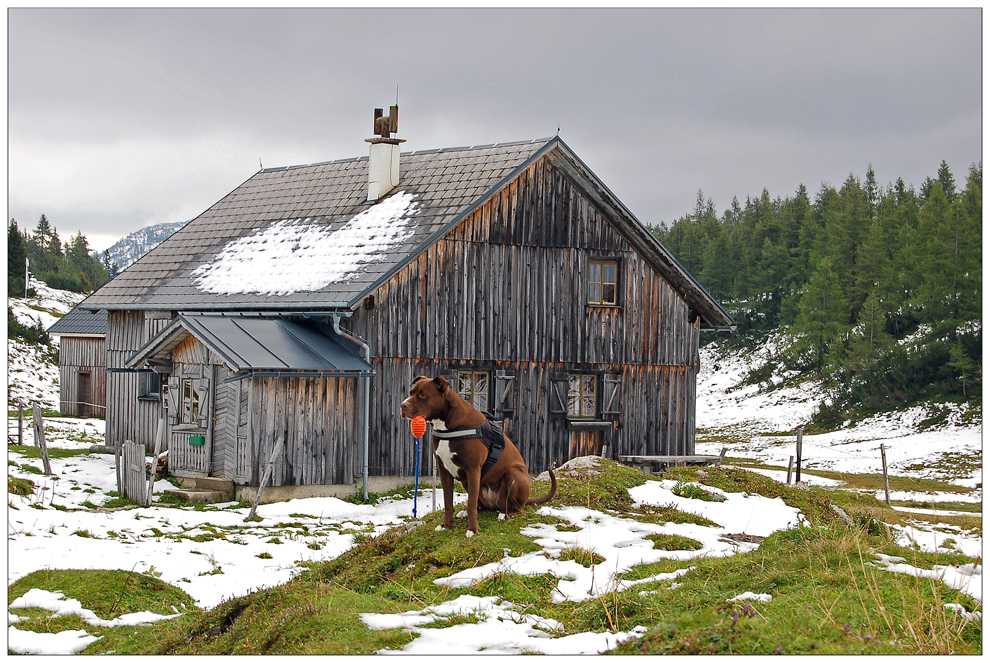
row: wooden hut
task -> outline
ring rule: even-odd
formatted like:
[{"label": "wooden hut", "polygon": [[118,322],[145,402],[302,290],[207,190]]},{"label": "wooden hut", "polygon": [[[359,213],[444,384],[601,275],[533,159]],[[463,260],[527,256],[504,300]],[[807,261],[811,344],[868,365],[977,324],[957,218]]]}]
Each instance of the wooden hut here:
[{"label": "wooden hut", "polygon": [[[385,134],[372,139],[370,156],[296,167],[263,169],[92,295],[84,306],[108,309],[108,445],[136,439],[151,447],[158,419],[169,422],[170,470],[192,476],[214,476],[253,486],[278,440],[284,440],[272,485],[349,484],[355,476],[410,476],[414,468],[414,445],[398,409],[414,376],[442,374],[481,409],[503,422],[534,473],[575,456],[606,451],[608,455],[693,454],[699,332],[732,324],[726,312],[630,212],[559,137],[522,142],[399,153],[399,141]],[[160,374],[168,396],[153,405],[139,397],[139,370]],[[425,444],[423,462],[427,472],[432,460]]]},{"label": "wooden hut", "polygon": [[54,323],[48,330],[49,334],[59,337],[60,393],[60,413],[64,416],[104,418],[106,410],[106,359],[105,342],[107,326],[107,312],[103,310],[86,310],[76,306]]}]

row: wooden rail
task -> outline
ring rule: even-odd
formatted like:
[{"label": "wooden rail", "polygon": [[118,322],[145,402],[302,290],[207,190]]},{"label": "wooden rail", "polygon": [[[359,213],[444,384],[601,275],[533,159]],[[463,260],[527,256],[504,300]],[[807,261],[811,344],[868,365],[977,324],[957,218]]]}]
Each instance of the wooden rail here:
[{"label": "wooden rail", "polygon": [[721,466],[727,449],[723,448],[719,456],[709,455],[619,455],[618,460],[624,464],[639,468],[646,472],[654,473],[661,472],[671,466],[702,465],[712,465]]}]

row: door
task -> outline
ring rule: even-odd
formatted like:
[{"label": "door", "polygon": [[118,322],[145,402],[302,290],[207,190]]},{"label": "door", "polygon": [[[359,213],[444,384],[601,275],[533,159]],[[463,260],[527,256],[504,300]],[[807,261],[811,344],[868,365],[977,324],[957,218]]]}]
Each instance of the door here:
[{"label": "door", "polygon": [[178,365],[175,373],[169,377],[167,395],[167,414],[169,441],[169,461],[170,471],[177,476],[204,477],[209,475],[212,443],[212,407],[211,380],[201,373],[209,373],[209,367],[197,365]]},{"label": "door", "polygon": [[78,375],[78,387],[77,394],[78,406],[75,410],[80,417],[88,418],[97,416],[93,413],[95,409],[92,404],[92,374],[88,371],[80,371]]}]

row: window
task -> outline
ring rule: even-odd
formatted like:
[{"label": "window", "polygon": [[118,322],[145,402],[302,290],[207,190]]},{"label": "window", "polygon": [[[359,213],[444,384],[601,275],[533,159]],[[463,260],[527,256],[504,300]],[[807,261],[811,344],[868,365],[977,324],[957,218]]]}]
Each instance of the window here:
[{"label": "window", "polygon": [[190,379],[183,379],[181,382],[181,405],[179,423],[197,425],[199,424],[200,408],[200,396],[196,389],[196,380]]},{"label": "window", "polygon": [[482,412],[488,412],[489,402],[489,394],[490,376],[488,372],[480,371],[467,371],[463,370],[457,372],[457,385],[458,393],[469,403]]},{"label": "window", "polygon": [[589,265],[588,294],[588,303],[593,305],[614,306],[618,305],[618,262],[613,260],[590,260]]},{"label": "window", "polygon": [[161,394],[161,376],[157,373],[153,371],[141,371],[138,375],[138,398],[141,400],[160,400]]},{"label": "window", "polygon": [[598,413],[598,376],[586,374],[568,374],[568,397],[567,413],[568,417],[581,418],[595,418]]}]

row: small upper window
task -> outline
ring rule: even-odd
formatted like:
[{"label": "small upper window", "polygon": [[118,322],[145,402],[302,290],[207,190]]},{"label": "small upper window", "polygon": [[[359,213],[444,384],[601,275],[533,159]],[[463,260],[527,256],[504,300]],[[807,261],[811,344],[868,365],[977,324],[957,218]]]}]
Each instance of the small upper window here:
[{"label": "small upper window", "polygon": [[469,371],[463,370],[457,372],[458,380],[458,393],[469,403],[482,412],[487,412],[489,404],[489,393],[490,377],[488,372],[478,371]]},{"label": "small upper window", "polygon": [[589,265],[588,292],[588,303],[595,305],[618,305],[618,262],[613,260],[590,260]]},{"label": "small upper window", "polygon": [[587,374],[570,374],[568,385],[568,416],[576,418],[595,418],[598,413],[598,376]]}]

